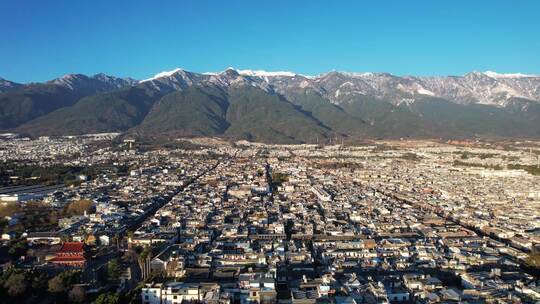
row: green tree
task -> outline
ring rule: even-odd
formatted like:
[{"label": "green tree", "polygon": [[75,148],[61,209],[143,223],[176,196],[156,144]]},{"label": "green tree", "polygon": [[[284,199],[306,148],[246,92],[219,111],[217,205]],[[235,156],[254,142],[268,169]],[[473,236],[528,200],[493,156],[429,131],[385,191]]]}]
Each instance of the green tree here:
[{"label": "green tree", "polygon": [[151,258],[152,254],[152,248],[149,246],[145,246],[142,250],[142,251],[140,255],[140,259],[145,260],[148,258]]},{"label": "green tree", "polygon": [[119,263],[117,259],[112,259],[114,260],[110,260],[107,264],[107,279],[110,281],[117,281],[120,275],[120,267]]},{"label": "green tree", "polygon": [[91,303],[96,304],[115,304],[119,303],[119,297],[117,294],[109,292],[110,293],[106,293],[99,295],[97,299],[93,302]]}]

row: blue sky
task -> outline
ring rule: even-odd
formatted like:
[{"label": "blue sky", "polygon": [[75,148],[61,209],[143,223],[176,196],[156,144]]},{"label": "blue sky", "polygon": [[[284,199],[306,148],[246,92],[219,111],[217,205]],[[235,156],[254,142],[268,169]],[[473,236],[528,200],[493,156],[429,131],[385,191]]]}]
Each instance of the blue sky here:
[{"label": "blue sky", "polygon": [[412,1],[314,1],[201,1],[62,1],[0,0],[0,77],[20,82],[44,81],[69,73],[95,74],[100,72],[143,79],[162,71],[179,67],[198,72],[219,71],[231,66],[241,69],[287,70],[310,75],[334,70],[388,72],[400,75],[460,75],[473,70],[540,74],[540,1]]}]

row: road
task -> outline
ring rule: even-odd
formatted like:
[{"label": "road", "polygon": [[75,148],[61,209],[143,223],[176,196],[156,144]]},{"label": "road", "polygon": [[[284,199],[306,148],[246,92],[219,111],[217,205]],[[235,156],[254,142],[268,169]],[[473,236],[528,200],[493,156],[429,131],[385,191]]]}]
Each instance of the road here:
[{"label": "road", "polygon": [[[164,200],[158,202],[146,213],[135,221],[127,224],[127,228],[119,232],[117,236],[120,238],[124,238],[128,230],[135,230],[141,227],[145,220],[153,216],[160,209],[172,200],[177,195],[190,185],[206,174],[216,169],[220,164],[219,160],[217,163],[210,168],[188,180],[185,184],[176,188],[171,195],[167,196]],[[89,259],[88,264],[82,276],[82,282],[93,284],[97,281],[98,268],[106,267],[106,265],[111,259],[119,257],[119,252],[116,250],[99,255],[95,258]],[[137,282],[140,280],[140,271],[133,271],[132,274],[133,279]],[[138,268],[138,264],[133,267],[134,268]]]}]

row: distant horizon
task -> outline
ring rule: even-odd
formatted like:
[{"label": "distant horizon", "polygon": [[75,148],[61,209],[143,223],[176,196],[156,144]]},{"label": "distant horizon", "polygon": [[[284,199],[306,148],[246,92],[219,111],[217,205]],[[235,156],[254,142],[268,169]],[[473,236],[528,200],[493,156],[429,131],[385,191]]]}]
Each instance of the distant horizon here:
[{"label": "distant horizon", "polygon": [[480,73],[497,78],[495,75],[499,75],[500,78],[511,77],[517,78],[522,77],[540,77],[540,73],[536,74],[520,73],[519,71],[511,72],[504,72],[489,70],[482,71],[478,70],[473,70],[460,74],[446,74],[428,75],[406,74],[398,74],[386,71],[364,71],[338,70],[334,69],[312,75],[308,75],[291,70],[275,70],[253,69],[246,68],[228,67],[218,71],[196,71],[179,67],[169,69],[157,72],[145,78],[138,78],[128,75],[119,75],[103,72],[92,73],[74,72],[66,73],[61,75],[53,76],[42,81],[19,82],[0,75],[0,79],[6,80],[21,84],[43,83],[69,75],[76,75],[78,74],[90,77],[101,74],[121,78],[130,78],[140,82],[162,77],[160,74],[171,73],[174,71],[179,70],[200,74],[216,74],[221,73],[229,69],[235,70],[239,72],[244,72],[244,76],[246,71],[274,74],[285,73],[290,73],[308,78],[315,78],[330,73],[335,72],[349,74],[367,74],[371,73],[376,74],[389,74],[398,77],[461,77],[471,73]]},{"label": "distant horizon", "polygon": [[306,75],[317,75],[328,71],[385,72],[397,75],[433,76],[462,75],[472,71],[493,71],[504,73],[540,74],[540,2],[532,0],[513,2],[500,0],[486,1],[360,1],[293,1],[250,2],[235,0],[225,2],[187,1],[134,2],[126,0],[79,2],[63,0],[49,2],[29,1],[0,1],[0,25],[3,29],[3,42],[0,46],[0,77],[19,83],[42,82],[72,73],[91,75],[99,73],[145,80],[159,72],[178,67],[202,73],[223,70],[230,66],[245,69],[275,71],[284,70]]}]

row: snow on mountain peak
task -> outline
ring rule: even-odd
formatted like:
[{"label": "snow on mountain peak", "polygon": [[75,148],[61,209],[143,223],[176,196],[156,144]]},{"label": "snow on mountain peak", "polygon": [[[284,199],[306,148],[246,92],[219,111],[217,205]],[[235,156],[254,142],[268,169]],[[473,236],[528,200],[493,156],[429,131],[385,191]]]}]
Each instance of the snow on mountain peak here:
[{"label": "snow on mountain peak", "polygon": [[297,75],[296,73],[285,71],[280,71],[270,72],[262,70],[251,70],[245,69],[247,70],[243,70],[233,69],[236,71],[241,75],[245,76],[258,77],[265,77],[280,76],[293,77]]},{"label": "snow on mountain peak", "polygon": [[435,92],[434,94],[433,92],[422,87],[420,87],[417,89],[417,93],[420,94],[424,95],[435,96]]},{"label": "snow on mountain peak", "polygon": [[521,78],[536,77],[540,77],[539,75],[531,75],[519,73],[499,73],[492,71],[484,71],[483,74],[492,78]]},{"label": "snow on mountain peak", "polygon": [[347,76],[355,78],[371,77],[376,75],[378,73],[370,72],[350,72],[345,71],[341,72],[338,73],[340,73]]},{"label": "snow on mountain peak", "polygon": [[154,80],[165,77],[168,77],[173,75],[178,72],[184,70],[180,68],[175,68],[174,70],[168,71],[164,71],[159,73],[155,75],[151,78],[145,79],[146,80],[141,80],[140,83],[141,83]]},{"label": "snow on mountain peak", "polygon": [[537,78],[532,78],[540,76],[517,73],[505,74],[489,71],[482,72],[474,71],[461,76],[451,76],[443,77],[399,76],[388,73],[370,72],[359,73],[334,71],[311,77],[287,71],[275,71],[271,72],[263,70],[237,69],[231,67],[221,72],[203,73],[192,73],[179,68],[169,71],[158,73],[153,77],[140,82],[160,82],[154,85],[158,88],[165,87],[175,90],[180,90],[194,84],[209,83],[221,86],[238,86],[249,85],[258,87],[266,91],[273,91],[285,93],[292,89],[300,89],[311,88],[320,94],[331,99],[347,99],[349,95],[354,94],[369,95],[395,103],[400,101],[404,92],[411,96],[425,95],[444,98],[457,103],[466,104],[471,102],[503,106],[505,101],[511,98],[518,97],[531,100],[540,101]]}]

